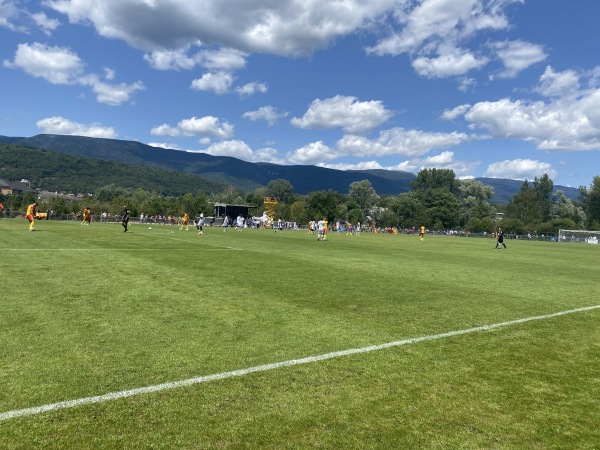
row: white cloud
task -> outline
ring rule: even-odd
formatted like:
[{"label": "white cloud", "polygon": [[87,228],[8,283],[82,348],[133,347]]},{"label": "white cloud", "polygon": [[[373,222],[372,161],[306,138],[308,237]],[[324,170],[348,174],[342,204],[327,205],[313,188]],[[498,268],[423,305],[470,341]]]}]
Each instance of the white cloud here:
[{"label": "white cloud", "polygon": [[[500,139],[518,139],[534,143],[538,149],[552,151],[600,150],[600,88],[594,86],[593,71],[578,75],[572,71],[557,73],[550,68],[546,68],[539,85],[535,90],[550,98],[547,102],[541,101],[501,99],[496,101],[485,101],[470,105],[463,105],[444,112],[442,117],[446,119],[455,119],[462,115],[472,129],[483,129],[490,133],[492,137]],[[584,75],[589,77],[588,88],[578,89],[581,79]]]},{"label": "white cloud", "polygon": [[144,60],[152,67],[158,70],[192,70],[198,63],[198,58],[187,56],[187,47],[183,49],[167,50],[162,49],[153,51],[144,55]]},{"label": "white cloud", "polygon": [[[503,0],[495,1],[473,0],[423,0],[419,2],[398,2],[395,9],[394,22],[390,24],[390,33],[375,45],[366,50],[370,53],[382,56],[407,54],[412,60],[412,64],[418,74],[432,78],[437,78],[462,75],[471,70],[480,68],[487,64],[491,57],[486,56],[476,56],[473,50],[465,48],[481,31],[495,31],[507,29],[511,24],[502,10],[512,3],[521,2],[521,0]],[[465,89],[467,85],[463,84],[460,88]],[[507,60],[509,55],[505,53]]]},{"label": "white cloud", "polygon": [[302,118],[291,118],[292,125],[304,129],[330,129],[339,127],[348,133],[362,134],[367,133],[389,120],[393,113],[385,108],[381,101],[374,101],[360,102],[354,97],[337,95],[335,97],[323,100],[318,99],[313,101],[308,110]]},{"label": "white cloud", "polygon": [[211,116],[206,116],[201,118],[191,117],[193,118],[181,120],[175,127],[165,124],[152,128],[151,134],[155,135],[176,137],[185,136],[208,136],[220,139],[227,139],[232,137],[234,133],[234,126],[226,122],[221,122],[218,118]]},{"label": "white cloud", "polygon": [[494,163],[489,165],[485,175],[492,178],[505,178],[525,180],[532,180],[536,177],[540,177],[547,173],[550,178],[555,178],[557,174],[550,164],[535,160],[525,159],[518,159],[514,160],[507,160]]},{"label": "white cloud", "polygon": [[8,68],[20,69],[32,76],[45,79],[52,84],[75,84],[83,74],[84,70],[84,64],[77,54],[68,49],[56,46],[52,47],[41,43],[35,43],[31,44],[22,44],[18,45],[13,62],[4,60],[3,65]]},{"label": "white cloud", "polygon": [[195,90],[206,91],[212,91],[217,94],[221,95],[229,92],[233,81],[233,75],[226,72],[218,72],[214,73],[206,73],[199,79],[192,80],[191,88]]},{"label": "white cloud", "polygon": [[246,112],[242,115],[245,118],[252,121],[265,120],[269,126],[277,125],[279,119],[289,116],[287,112],[281,112],[276,108],[272,106],[264,106],[257,109],[259,110]]},{"label": "white cloud", "polygon": [[56,30],[60,25],[60,20],[50,18],[43,12],[35,13],[30,15],[36,24],[46,35],[50,36],[54,30]]},{"label": "white cloud", "polygon": [[448,51],[440,52],[435,58],[424,57],[420,57],[414,60],[412,64],[415,70],[419,75],[431,78],[442,78],[452,76],[462,75],[471,70],[479,68],[487,64],[488,58],[478,58],[468,51],[461,49],[448,49]]},{"label": "white cloud", "polygon": [[[96,95],[97,101],[104,104],[115,105],[130,101],[132,95],[136,92],[144,89],[143,83],[139,81],[131,84],[111,84],[100,81],[101,76],[94,74],[85,74],[84,69],[85,65],[78,55],[66,48],[56,46],[52,47],[41,43],[19,44],[13,61],[4,60],[3,65],[8,68],[19,69],[32,76],[44,79],[52,84],[90,86]],[[109,80],[114,76],[114,71],[105,68],[105,78]]]},{"label": "white cloud", "polygon": [[12,0],[0,0],[0,26],[8,29],[12,31],[26,33],[28,30],[23,26],[13,24],[20,17],[20,11],[18,7],[16,2]]},{"label": "white cloud", "polygon": [[552,67],[548,66],[540,79],[540,84],[536,91],[547,97],[566,97],[575,94],[579,91],[579,75],[573,70],[567,70],[563,72],[555,72]]},{"label": "white cloud", "polygon": [[446,133],[427,132],[419,130],[406,130],[402,128],[394,128],[382,131],[376,139],[368,139],[364,137],[353,135],[346,135],[336,143],[336,151],[339,156],[359,156],[363,157],[374,156],[405,156],[412,157],[421,156],[437,149],[452,147],[470,139],[468,135],[456,132]]},{"label": "white cloud", "polygon": [[200,151],[215,156],[229,156],[251,162],[268,162],[276,164],[282,164],[285,162],[278,157],[278,151],[272,148],[265,148],[254,151],[243,141],[235,140],[231,140],[227,141],[224,141],[214,144],[204,150]]},{"label": "white cloud", "polygon": [[118,133],[111,127],[105,127],[98,124],[82,124],[74,122],[59,116],[55,116],[40,120],[35,124],[41,129],[43,133],[51,134],[72,135],[102,138],[116,138]]},{"label": "white cloud", "polygon": [[393,156],[417,157],[422,156],[434,150],[455,146],[470,139],[468,135],[461,133],[434,133],[417,130],[405,130],[401,128],[394,128],[382,131],[376,139],[369,139],[363,136],[351,135],[344,135],[332,149],[321,141],[312,143],[288,153],[287,159],[293,163],[308,164],[318,164],[326,161],[349,156],[363,158],[374,156],[382,157]]},{"label": "white cloud", "polygon": [[477,161],[457,161],[454,157],[454,152],[450,151],[446,151],[426,158],[421,161],[421,168],[427,168],[446,169],[453,170],[457,177],[469,177],[472,172],[481,164]]},{"label": "white cloud", "polygon": [[407,160],[397,164],[389,166],[384,166],[376,161],[367,161],[356,163],[319,163],[318,166],[339,170],[371,170],[375,169],[396,171],[415,172],[424,168],[450,169],[454,171],[457,177],[464,178],[473,177],[470,175],[480,164],[480,162],[474,161],[457,161],[454,157],[454,153],[449,151],[436,155],[422,159],[418,158]]},{"label": "white cloud", "polygon": [[216,50],[206,50],[199,53],[198,56],[203,67],[213,71],[217,70],[230,71],[239,70],[245,68],[246,62],[247,54],[238,50],[230,48],[224,48]]},{"label": "white cloud", "polygon": [[305,164],[315,164],[327,160],[333,159],[337,157],[334,151],[321,141],[312,143],[308,144],[287,154],[286,159],[292,163]]},{"label": "white cloud", "polygon": [[169,143],[168,143],[148,142],[147,145],[154,147],[165,149],[178,150],[182,150],[181,147],[176,144],[170,143]]},{"label": "white cloud", "polygon": [[92,89],[96,96],[98,102],[104,104],[115,106],[130,101],[132,96],[135,92],[140,91],[145,89],[144,84],[138,81],[138,82],[131,84],[120,83],[118,84],[113,84],[102,82],[97,80],[92,83]]},{"label": "white cloud", "polygon": [[146,50],[163,49],[177,50],[192,42],[201,42],[205,46],[216,45],[232,48],[245,52],[262,52],[290,56],[305,55],[326,47],[335,39],[352,33],[365,24],[379,17],[395,4],[396,0],[352,0],[325,2],[312,0],[298,1],[267,1],[205,0],[200,4],[184,0],[157,1],[121,0],[49,0],[45,3],[51,8],[68,16],[71,22],[91,23],[99,34],[108,38],[122,39],[134,47]]},{"label": "white cloud", "polygon": [[241,69],[245,67],[247,54],[236,49],[224,48],[213,50],[202,50],[190,55],[190,51],[193,47],[202,45],[199,43],[188,44],[180,48],[172,49],[155,49],[144,55],[144,59],[154,68],[160,70],[190,70],[199,65],[213,71],[222,71],[229,72]]},{"label": "white cloud", "polygon": [[458,118],[458,117],[462,117],[471,107],[471,105],[467,104],[463,104],[449,110],[445,110],[442,114],[441,118],[445,120],[454,120]]},{"label": "white cloud", "polygon": [[238,94],[245,97],[253,95],[258,92],[262,93],[266,93],[268,89],[267,85],[265,83],[251,82],[253,83],[248,83],[242,86],[238,86],[234,89]]},{"label": "white cloud", "polygon": [[512,78],[516,76],[522,71],[535,64],[545,60],[548,56],[544,51],[542,46],[518,40],[512,41],[498,42],[491,45],[506,68],[498,74],[499,78]]}]

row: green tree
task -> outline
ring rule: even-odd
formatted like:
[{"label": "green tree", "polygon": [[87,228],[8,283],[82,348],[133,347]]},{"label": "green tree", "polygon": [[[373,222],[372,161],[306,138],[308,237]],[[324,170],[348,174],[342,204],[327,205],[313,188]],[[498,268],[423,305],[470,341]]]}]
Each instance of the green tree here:
[{"label": "green tree", "polygon": [[[353,213],[353,216],[360,217],[358,220],[355,219],[353,223],[360,221],[364,221],[367,217],[376,218],[377,212],[374,210],[380,198],[377,194],[369,179],[350,183],[348,196],[351,201],[354,201],[360,211],[360,216],[356,213]],[[352,209],[349,205],[349,210],[348,214],[350,215]]]},{"label": "green tree", "polygon": [[542,215],[541,206],[538,200],[538,196],[527,180],[525,180],[519,192],[513,196],[505,208],[506,218],[517,219],[521,220],[530,230],[537,230],[537,226],[543,221],[541,219]]},{"label": "green tree", "polygon": [[554,219],[566,219],[570,220],[575,224],[575,228],[581,228],[585,226],[585,213],[582,207],[573,203],[571,199],[566,196],[562,190],[557,190],[554,195],[552,210],[552,215]]},{"label": "green tree", "polygon": [[494,191],[492,187],[483,185],[480,181],[473,179],[468,180],[459,181],[459,188],[461,203],[461,208],[460,221],[463,226],[473,219],[481,219],[492,216],[495,212],[494,207],[490,205],[489,200],[494,196]]},{"label": "green tree", "polygon": [[307,206],[309,220],[313,219],[316,220],[319,218],[326,217],[329,221],[333,221],[335,219],[340,201],[339,194],[332,190],[326,191],[315,191],[308,194],[305,201]]},{"label": "green tree", "polygon": [[586,215],[586,228],[593,230],[600,230],[600,176],[594,176],[592,184],[589,188],[580,187],[580,199],[582,207]]},{"label": "green tree", "polygon": [[268,196],[273,196],[277,198],[279,203],[280,202],[287,204],[293,203],[294,199],[293,187],[291,183],[287,180],[283,179],[277,179],[269,182],[266,188]]},{"label": "green tree", "polygon": [[420,192],[424,192],[431,189],[437,189],[441,188],[446,189],[453,194],[458,194],[459,186],[459,182],[456,178],[454,171],[447,169],[437,169],[433,168],[431,169],[423,169],[419,171],[415,180],[411,181],[411,187],[413,191]]}]

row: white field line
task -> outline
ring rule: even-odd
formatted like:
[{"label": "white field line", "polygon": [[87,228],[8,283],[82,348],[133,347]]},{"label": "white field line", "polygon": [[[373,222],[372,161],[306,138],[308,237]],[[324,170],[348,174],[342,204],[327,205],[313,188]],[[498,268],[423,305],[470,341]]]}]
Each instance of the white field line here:
[{"label": "white field line", "polygon": [[209,382],[247,375],[252,373],[261,372],[336,358],[350,355],[370,352],[395,347],[467,334],[495,329],[533,321],[549,319],[565,315],[588,311],[600,308],[600,304],[581,308],[487,325],[466,329],[402,340],[371,346],[344,350],[313,356],[290,360],[208,375],[177,381],[109,393],[101,395],[76,399],[34,407],[9,411],[0,414],[0,421],[20,417],[40,414],[46,412],[77,407],[82,405],[100,403],[123,398]]}]

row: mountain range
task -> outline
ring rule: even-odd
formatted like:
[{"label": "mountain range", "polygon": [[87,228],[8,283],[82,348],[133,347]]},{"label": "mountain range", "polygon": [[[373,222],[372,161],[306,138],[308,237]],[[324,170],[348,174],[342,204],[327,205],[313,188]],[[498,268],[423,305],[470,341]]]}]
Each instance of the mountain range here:
[{"label": "mountain range", "polygon": [[[271,180],[286,179],[291,183],[296,193],[305,194],[310,192],[331,189],[340,193],[347,193],[352,182],[368,179],[378,194],[393,195],[410,191],[410,183],[417,177],[413,173],[401,171],[377,170],[362,170],[343,171],[308,165],[279,165],[268,163],[252,163],[231,157],[210,155],[205,153],[189,152],[153,147],[134,141],[62,135],[41,134],[31,137],[16,137],[0,136],[0,143],[9,144],[40,149],[69,155],[74,157],[115,162],[135,166],[147,166],[151,168],[179,172],[188,175],[196,175],[216,184],[230,185],[248,192],[267,185]],[[524,181],[492,178],[478,178],[482,183],[493,187],[495,193],[491,201],[495,203],[506,203],[520,188]],[[554,186],[555,190],[562,190],[570,199],[576,199],[579,195],[578,189],[560,186]]]}]

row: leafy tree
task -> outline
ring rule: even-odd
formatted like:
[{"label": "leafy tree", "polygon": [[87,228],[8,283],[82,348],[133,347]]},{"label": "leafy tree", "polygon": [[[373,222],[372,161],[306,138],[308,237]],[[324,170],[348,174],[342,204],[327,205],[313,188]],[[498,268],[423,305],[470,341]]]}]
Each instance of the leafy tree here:
[{"label": "leafy tree", "polygon": [[528,227],[533,230],[541,223],[541,218],[542,214],[541,209],[536,192],[532,189],[527,180],[525,180],[521,187],[520,191],[511,198],[505,209],[506,213],[506,218],[519,219]]},{"label": "leafy tree", "polygon": [[461,202],[461,210],[460,221],[462,225],[466,224],[472,219],[482,219],[487,217],[491,217],[494,213],[494,208],[490,205],[489,200],[494,196],[494,189],[490,186],[485,186],[478,180],[471,179],[458,182]]},{"label": "leafy tree", "polygon": [[308,223],[309,219],[308,215],[308,211],[303,201],[295,201],[290,207],[290,220],[295,222],[299,224],[304,224]]},{"label": "leafy tree", "polygon": [[505,232],[513,234],[526,234],[527,230],[525,223],[519,219],[504,218],[500,224]]},{"label": "leafy tree", "polygon": [[433,168],[431,169],[423,169],[419,171],[415,180],[411,181],[411,187],[413,191],[420,192],[424,192],[431,189],[445,189],[454,194],[458,194],[459,186],[459,182],[456,178],[454,171],[447,169],[439,169]]},{"label": "leafy tree", "polygon": [[552,209],[552,215],[554,219],[566,219],[570,220],[575,224],[575,228],[580,228],[585,226],[585,213],[582,207],[573,203],[571,199],[567,197],[562,190],[555,191]]},{"label": "leafy tree", "polygon": [[586,228],[594,230],[600,230],[600,176],[595,176],[593,179],[592,186],[588,188],[580,187],[580,197],[582,206],[586,216]]},{"label": "leafy tree", "polygon": [[533,188],[540,208],[540,220],[543,222],[548,221],[551,217],[552,204],[553,182],[546,173],[539,180],[536,176]]},{"label": "leafy tree", "polygon": [[[369,179],[350,183],[349,190],[349,199],[355,202],[361,214],[353,213],[353,216],[360,218],[354,221],[354,223],[368,217],[374,217],[376,214],[374,207],[378,204],[379,198]],[[352,209],[349,205],[349,214]]]},{"label": "leafy tree", "polygon": [[293,186],[288,180],[282,179],[271,180],[267,185],[267,195],[276,197],[278,201],[287,204],[293,203],[294,199]]},{"label": "leafy tree", "polygon": [[309,220],[325,217],[330,221],[335,219],[339,204],[340,203],[339,194],[332,190],[326,191],[316,191],[308,194],[305,201],[307,206]]}]

